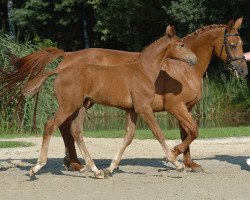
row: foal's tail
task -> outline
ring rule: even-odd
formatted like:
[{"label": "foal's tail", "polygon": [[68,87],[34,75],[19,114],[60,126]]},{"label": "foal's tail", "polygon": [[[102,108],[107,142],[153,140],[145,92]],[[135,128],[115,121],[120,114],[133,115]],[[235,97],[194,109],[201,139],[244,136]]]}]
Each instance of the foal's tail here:
[{"label": "foal's tail", "polygon": [[29,81],[25,84],[24,85],[22,89],[21,90],[22,93],[24,97],[29,96],[27,95],[32,95],[36,93],[40,90],[40,88],[44,82],[45,82],[48,77],[57,73],[59,72],[57,71],[59,70],[56,69],[52,70],[44,72],[41,74],[37,76],[33,79]]}]

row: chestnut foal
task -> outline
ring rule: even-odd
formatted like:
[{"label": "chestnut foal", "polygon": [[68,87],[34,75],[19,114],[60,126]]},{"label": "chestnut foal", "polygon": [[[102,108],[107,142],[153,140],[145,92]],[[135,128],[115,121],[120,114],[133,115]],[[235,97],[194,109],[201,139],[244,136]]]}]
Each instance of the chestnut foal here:
[{"label": "chestnut foal", "polygon": [[[138,113],[147,124],[162,147],[166,155],[166,159],[176,166],[177,170],[183,170],[184,166],[177,161],[175,156],[170,149],[167,144],[163,133],[155,119],[151,105],[154,99],[155,91],[155,82],[159,74],[162,64],[166,58],[179,59],[192,64],[196,63],[197,58],[189,49],[185,48],[182,40],[175,36],[175,29],[169,25],[166,30],[166,35],[150,45],[145,49],[136,61],[128,63],[124,63],[116,66],[105,66],[82,63],[74,63],[74,66],[63,69],[56,69],[45,72],[33,79],[27,82],[22,90],[24,96],[36,93],[48,77],[52,75],[57,74],[54,84],[54,90],[58,101],[59,107],[54,117],[46,122],[44,130],[41,153],[36,165],[30,169],[29,174],[32,176],[46,164],[49,144],[50,139],[53,133],[68,117],[72,116],[73,120],[71,128],[71,132],[83,156],[87,166],[92,170],[96,178],[104,178],[103,172],[97,169],[94,162],[90,156],[84,143],[82,133],[82,126],[78,126],[82,119],[83,115],[79,114],[79,110],[84,110],[89,107],[90,102],[119,108],[127,111],[127,135],[129,135],[130,129],[135,129],[135,125]],[[127,143],[131,140],[127,138]]]}]

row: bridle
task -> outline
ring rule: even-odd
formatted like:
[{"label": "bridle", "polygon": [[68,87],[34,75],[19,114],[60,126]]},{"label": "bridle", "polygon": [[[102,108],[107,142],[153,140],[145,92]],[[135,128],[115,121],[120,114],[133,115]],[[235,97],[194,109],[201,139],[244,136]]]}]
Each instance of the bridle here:
[{"label": "bridle", "polygon": [[[221,59],[222,53],[224,47],[227,55],[226,61],[222,63],[224,64],[223,65],[226,70],[234,71],[235,70],[239,67],[242,62],[246,60],[244,56],[235,58],[232,57],[230,53],[228,45],[229,41],[228,41],[227,37],[234,36],[239,36],[239,34],[238,33],[234,34],[230,34],[226,33],[226,29],[224,35],[224,37],[223,46],[222,44],[220,55],[220,59],[223,60]],[[236,67],[232,65],[232,62],[236,61],[239,60],[241,61]]]}]

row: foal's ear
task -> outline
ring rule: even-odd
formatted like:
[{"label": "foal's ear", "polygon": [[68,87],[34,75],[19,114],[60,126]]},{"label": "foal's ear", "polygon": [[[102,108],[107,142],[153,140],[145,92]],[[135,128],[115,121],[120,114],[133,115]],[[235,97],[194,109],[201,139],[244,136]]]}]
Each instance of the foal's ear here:
[{"label": "foal's ear", "polygon": [[228,24],[226,28],[226,32],[230,32],[234,27],[235,25],[234,20],[231,20]]},{"label": "foal's ear", "polygon": [[240,29],[243,19],[243,17],[239,18],[235,23],[235,28],[236,30]]},{"label": "foal's ear", "polygon": [[171,38],[175,37],[176,32],[174,26],[168,25],[166,29],[166,35]]}]

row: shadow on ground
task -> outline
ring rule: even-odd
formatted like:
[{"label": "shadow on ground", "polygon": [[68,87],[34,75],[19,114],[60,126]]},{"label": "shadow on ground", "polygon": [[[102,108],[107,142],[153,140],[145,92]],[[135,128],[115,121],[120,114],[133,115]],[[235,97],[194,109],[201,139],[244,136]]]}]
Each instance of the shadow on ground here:
[{"label": "shadow on ground", "polygon": [[242,170],[250,171],[250,166],[247,165],[246,160],[250,157],[242,156],[238,156],[222,155],[217,155],[215,156],[206,158],[196,159],[197,160],[216,160],[226,162],[230,164],[237,165],[241,167],[241,171]]},{"label": "shadow on ground", "polygon": [[[158,168],[157,170],[158,172],[163,171],[176,170],[170,165],[166,165],[165,160],[158,158],[135,158],[131,159],[123,159],[120,164],[120,168],[116,169],[114,173],[126,173],[141,174],[145,174],[134,170],[133,172],[125,171],[121,168],[124,166],[134,166],[149,167]],[[24,171],[29,171],[30,167],[35,165],[38,159],[0,159],[0,172],[5,171],[12,168],[17,169]],[[250,167],[246,163],[246,159],[249,157],[243,156],[239,156],[219,155],[214,156],[206,158],[195,159],[195,161],[216,160],[229,163],[235,165],[239,165],[242,170],[250,171]],[[79,176],[76,174],[65,174],[61,172],[65,170],[63,164],[63,158],[49,158],[47,164],[36,174],[50,173],[54,175]],[[109,166],[112,160],[110,159],[96,159],[94,161],[99,169],[103,169]]]}]

